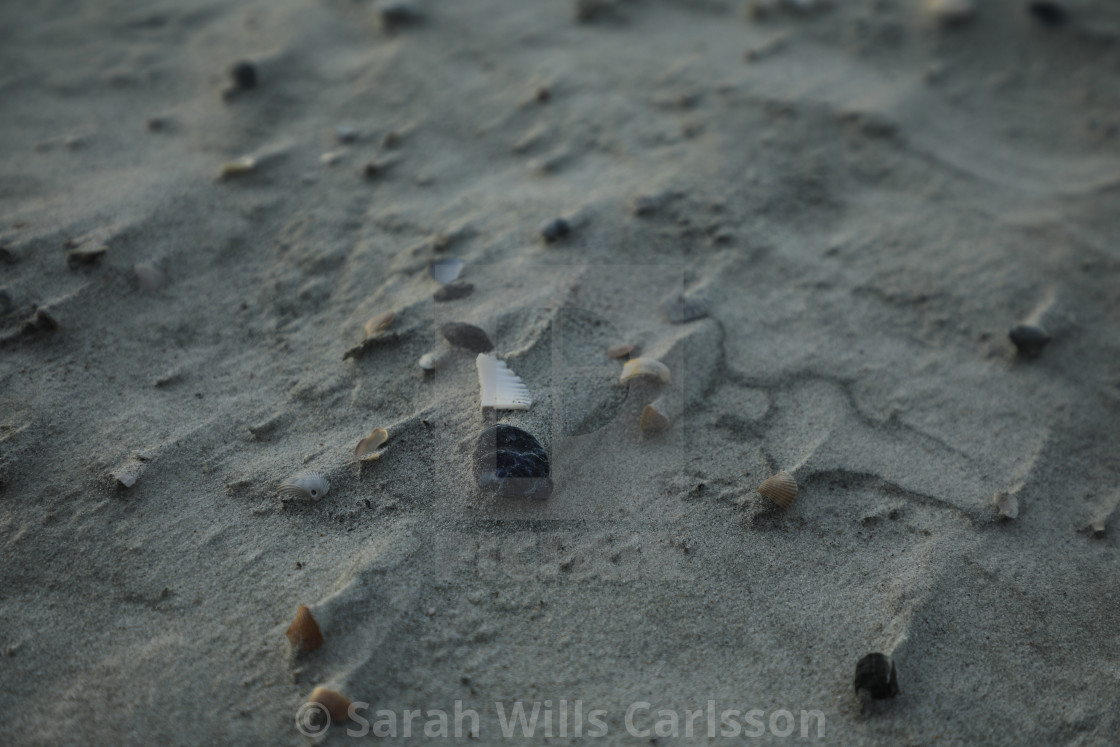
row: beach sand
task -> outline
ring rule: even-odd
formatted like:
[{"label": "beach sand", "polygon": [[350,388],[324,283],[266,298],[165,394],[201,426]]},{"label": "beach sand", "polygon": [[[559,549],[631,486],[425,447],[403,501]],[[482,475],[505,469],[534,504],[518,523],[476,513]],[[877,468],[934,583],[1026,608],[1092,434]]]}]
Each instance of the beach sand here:
[{"label": "beach sand", "polygon": [[[0,733],[4,744],[306,744],[295,715],[317,685],[400,718],[416,709],[415,731],[458,703],[480,715],[471,744],[503,743],[502,721],[518,703],[550,713],[551,743],[582,743],[599,709],[607,744],[732,742],[709,729],[707,709],[761,712],[759,744],[1113,744],[1120,727],[1120,455],[1120,10],[1107,1],[1066,3],[1068,23],[1048,26],[1014,0],[979,3],[970,18],[947,25],[922,3],[891,0],[776,4],[688,0],[415,2],[383,24],[377,5],[349,0],[90,2],[4,3],[0,13]],[[470,469],[474,440],[496,418],[534,433],[550,453],[555,491],[546,501],[497,498],[477,488]],[[527,412],[481,413],[473,353],[449,347],[437,330],[451,320],[479,325],[534,397]],[[852,692],[856,661],[874,651],[894,658],[901,694],[869,703]],[[623,364],[604,351],[623,341],[670,367],[671,381],[618,382]],[[429,259],[462,258],[469,296],[437,303]],[[284,634],[299,605],[309,606],[326,640],[315,652],[295,653]],[[308,470],[323,473],[331,489],[321,501],[280,500],[280,482]],[[801,493],[783,512],[754,491],[779,469],[793,473]],[[1007,331],[1021,322],[1043,326],[1053,340],[1036,358],[1016,352]],[[390,432],[380,459],[358,464],[353,447],[377,426]],[[398,313],[383,336],[344,359],[373,315]],[[672,423],[660,436],[638,432],[639,413],[655,399]],[[255,65],[257,86],[224,94],[238,60]],[[1001,518],[992,503],[998,493],[1018,501],[1018,518]],[[571,231],[550,244],[539,228],[560,217]],[[255,168],[222,176],[222,165],[249,155]],[[347,725],[333,726],[321,743],[348,744]],[[802,711],[824,714],[801,739]],[[416,364],[428,352],[439,360],[428,374]],[[687,711],[705,711],[686,735]]]}]

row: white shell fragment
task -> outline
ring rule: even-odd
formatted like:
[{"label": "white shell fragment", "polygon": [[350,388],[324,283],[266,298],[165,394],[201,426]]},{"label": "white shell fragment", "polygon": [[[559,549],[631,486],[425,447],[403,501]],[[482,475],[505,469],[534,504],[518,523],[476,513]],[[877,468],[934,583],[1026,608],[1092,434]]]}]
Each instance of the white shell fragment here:
[{"label": "white shell fragment", "polygon": [[222,164],[219,175],[224,178],[238,175],[253,171],[257,168],[258,162],[256,158],[247,155]]},{"label": "white shell fragment", "polygon": [[630,360],[625,363],[620,378],[620,383],[626,383],[635,378],[645,376],[656,378],[663,383],[668,383],[670,379],[670,369],[660,361],[651,358],[639,357]]},{"label": "white shell fragment", "polygon": [[528,388],[521,379],[509,369],[505,362],[498,359],[493,355],[481,353],[476,358],[481,394],[481,407],[508,410],[528,410],[532,401]]},{"label": "white shell fragment", "polygon": [[296,499],[308,499],[317,501],[327,494],[329,490],[329,483],[321,474],[312,472],[300,474],[288,479],[280,486],[279,493],[280,497],[285,500]]},{"label": "white shell fragment", "polygon": [[429,260],[428,265],[429,273],[434,280],[444,285],[454,282],[461,274],[465,265],[462,260],[454,258],[442,258],[438,259]]},{"label": "white shell fragment", "polygon": [[1001,518],[1014,519],[1018,518],[1019,512],[1019,503],[1017,498],[1014,494],[1004,493],[997,493],[993,498],[993,504]]}]

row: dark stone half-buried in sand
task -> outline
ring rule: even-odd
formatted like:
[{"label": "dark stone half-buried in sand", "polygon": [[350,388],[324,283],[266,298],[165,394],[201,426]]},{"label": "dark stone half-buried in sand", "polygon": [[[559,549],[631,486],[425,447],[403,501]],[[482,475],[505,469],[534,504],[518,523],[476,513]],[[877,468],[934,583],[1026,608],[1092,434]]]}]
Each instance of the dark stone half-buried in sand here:
[{"label": "dark stone half-buried in sand", "polygon": [[473,455],[473,475],[479,487],[505,497],[546,499],[551,495],[553,487],[550,477],[550,466],[547,453],[537,439],[526,431],[507,424],[498,424],[485,429],[478,438]]}]

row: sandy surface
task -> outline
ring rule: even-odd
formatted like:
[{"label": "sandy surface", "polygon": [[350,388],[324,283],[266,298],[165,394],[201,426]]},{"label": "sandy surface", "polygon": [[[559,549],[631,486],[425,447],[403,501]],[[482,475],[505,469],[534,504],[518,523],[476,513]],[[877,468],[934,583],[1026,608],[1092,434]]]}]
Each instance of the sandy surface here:
[{"label": "sandy surface", "polygon": [[[633,730],[652,728],[660,710],[821,711],[827,744],[1112,744],[1120,730],[1120,554],[1114,526],[1120,494],[1120,13],[1110,1],[1069,3],[1070,23],[1050,29],[1012,0],[986,2],[962,25],[942,28],[917,2],[853,0],[802,13],[776,9],[752,21],[739,1],[616,1],[582,24],[565,1],[420,2],[424,21],[382,30],[372,4],[347,0],[108,2],[4,3],[0,12],[0,738],[7,744],[303,744],[294,716],[314,686],[328,686],[379,711],[476,709],[479,745],[503,742],[497,705],[550,709],[554,744],[582,741],[560,731],[560,700],[605,712],[606,744],[649,744],[627,731],[626,710],[640,702]],[[448,349],[435,330],[447,320],[481,325],[535,397],[530,411],[500,417],[537,435],[551,453],[556,491],[545,503],[497,499],[474,487],[468,457],[483,426],[473,355]],[[866,705],[851,692],[855,661],[872,650],[894,655],[902,695]],[[670,366],[671,382],[618,384],[621,365],[603,351],[625,341]],[[461,257],[472,295],[437,304],[428,259]],[[309,605],[327,640],[316,652],[295,654],[283,634],[299,604]],[[310,469],[324,473],[332,488],[320,502],[280,502],[280,481]],[[785,513],[753,491],[779,468],[794,472],[802,493]],[[1017,355],[1006,330],[1033,320],[1054,337],[1036,360]],[[372,315],[398,312],[385,339],[344,361]],[[673,419],[666,434],[639,438],[638,412],[655,398]],[[257,64],[259,86],[224,98],[229,66],[244,58]],[[377,426],[391,433],[382,458],[358,465],[353,445]],[[696,318],[673,324],[660,304],[683,291]],[[544,244],[538,226],[560,216],[573,226],[567,238]],[[991,503],[998,492],[1017,498],[1019,518],[1001,521]],[[252,154],[256,170],[219,180],[221,164]],[[166,282],[143,289],[136,264],[155,266]],[[90,264],[68,263],[67,250],[108,249]],[[323,743],[350,744],[345,726],[333,726]],[[710,742],[705,715],[686,742]],[[426,352],[440,358],[434,374],[416,366]],[[357,128],[357,141],[338,143],[338,126]],[[139,475],[127,490],[110,473]],[[788,743],[768,729],[758,742]]]}]

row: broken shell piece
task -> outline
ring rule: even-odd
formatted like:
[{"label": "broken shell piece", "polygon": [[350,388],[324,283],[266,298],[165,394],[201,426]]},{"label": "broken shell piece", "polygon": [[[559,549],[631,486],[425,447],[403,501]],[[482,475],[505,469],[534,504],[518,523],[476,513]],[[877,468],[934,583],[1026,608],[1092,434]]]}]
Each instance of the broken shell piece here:
[{"label": "broken shell piece", "polygon": [[626,361],[620,377],[620,383],[626,383],[635,378],[642,376],[655,377],[663,383],[668,383],[670,379],[670,370],[666,365],[656,359],[641,357]]},{"label": "broken shell piece", "polygon": [[532,400],[528,389],[521,379],[509,369],[506,363],[489,354],[482,353],[477,356],[476,363],[481,393],[481,407],[506,410],[527,410],[531,406]]},{"label": "broken shell piece", "polygon": [[307,606],[299,606],[294,620],[285,632],[293,648],[306,653],[315,650],[322,644],[324,639],[318,625]]},{"label": "broken shell piece", "polygon": [[854,688],[857,694],[864,690],[870,698],[877,700],[889,698],[897,696],[899,692],[894,662],[882,653],[872,653],[863,657],[857,662],[854,680]]},{"label": "broken shell piece", "polygon": [[220,177],[228,177],[243,174],[255,170],[258,164],[256,158],[249,156],[245,156],[223,163],[220,170]]},{"label": "broken shell piece", "polygon": [[303,499],[318,500],[327,494],[329,490],[329,483],[321,474],[313,472],[297,475],[287,480],[280,486],[279,493],[282,499]]},{"label": "broken shell piece", "polygon": [[792,475],[785,471],[781,471],[766,480],[758,487],[757,492],[783,509],[787,509],[798,495],[798,486]]},{"label": "broken shell piece", "polygon": [[421,356],[418,362],[419,367],[426,372],[434,371],[439,361],[442,359],[443,355],[439,355],[434,353],[428,353]]},{"label": "broken shell piece", "polygon": [[382,453],[375,450],[388,441],[388,433],[386,429],[382,428],[378,428],[371,431],[370,435],[360,441],[355,450],[355,457],[362,461],[370,461],[378,459]]},{"label": "broken shell piece", "polygon": [[607,350],[607,355],[612,358],[622,358],[627,356],[635,350],[635,346],[627,343],[622,343],[611,346]]},{"label": "broken shell piece", "polygon": [[149,293],[155,292],[165,284],[166,278],[165,274],[151,263],[146,262],[142,262],[134,265],[133,269],[138,279],[142,291]]},{"label": "broken shell piece", "polygon": [[110,476],[114,478],[118,484],[127,489],[132,487],[137,481],[143,469],[143,464],[134,462],[120,467],[110,472]]},{"label": "broken shell piece", "polygon": [[392,324],[396,317],[396,311],[389,311],[373,317],[364,325],[364,330],[367,337],[371,337],[385,330]]},{"label": "broken shell piece", "polygon": [[655,404],[647,404],[643,409],[639,422],[639,428],[643,434],[654,434],[662,432],[668,428],[670,424],[669,418],[659,410]]},{"label": "broken shell piece", "polygon": [[1019,503],[1017,498],[1014,494],[1002,493],[996,493],[992,501],[1000,517],[1008,519],[1016,519],[1019,514]]},{"label": "broken shell piece", "polygon": [[459,277],[465,264],[462,260],[454,258],[429,259],[428,266],[428,270],[431,277],[441,284],[445,285],[454,281]]},{"label": "broken shell piece", "polygon": [[81,247],[69,250],[66,254],[67,262],[72,266],[83,264],[92,264],[104,256],[108,250],[107,246],[101,245],[90,247]]},{"label": "broken shell piece", "polygon": [[494,350],[494,345],[486,333],[478,327],[470,324],[459,322],[450,322],[442,325],[439,330],[442,336],[453,346],[465,349],[474,353],[486,353]]},{"label": "broken shell piece", "polygon": [[349,715],[350,700],[336,691],[322,687],[317,687],[312,692],[308,700],[309,703],[316,703],[323,706],[334,722],[339,723],[344,722]]}]

